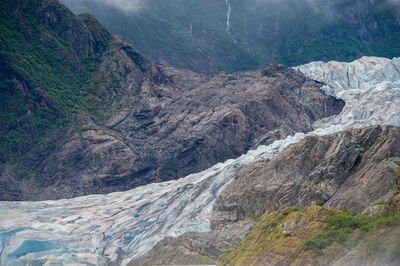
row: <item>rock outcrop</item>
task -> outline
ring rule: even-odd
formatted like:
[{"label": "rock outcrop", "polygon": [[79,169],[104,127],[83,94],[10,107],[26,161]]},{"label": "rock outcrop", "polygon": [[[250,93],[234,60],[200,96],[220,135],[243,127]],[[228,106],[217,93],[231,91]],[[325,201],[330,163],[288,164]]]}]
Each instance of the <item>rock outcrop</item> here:
[{"label": "rock outcrop", "polygon": [[[172,264],[183,263],[182,258],[177,252],[184,250],[194,258],[204,257],[215,260],[228,250],[232,250],[244,235],[250,231],[256,218],[268,213],[291,206],[302,208],[318,204],[326,207],[347,208],[353,211],[358,212],[376,203],[389,200],[399,189],[399,178],[395,175],[400,163],[400,128],[392,126],[373,126],[361,129],[355,129],[324,136],[309,136],[299,142],[290,146],[283,152],[271,160],[261,160],[240,170],[233,180],[217,199],[213,209],[211,224],[211,231],[207,233],[188,233],[180,236],[176,239],[165,239],[159,243],[147,254],[134,260],[131,264],[140,263],[150,266],[156,262]],[[283,230],[290,232],[298,230],[292,228]]]},{"label": "rock outcrop", "polygon": [[291,146],[277,157],[269,161],[261,161],[243,169],[217,200],[214,209],[214,220],[212,224],[216,227],[221,223],[240,221],[251,214],[267,213],[291,206],[305,207],[315,203],[328,207],[341,207],[356,211],[362,210],[372,203],[385,200],[391,197],[399,185],[396,176],[396,171],[400,162],[400,128],[391,126],[372,126],[362,129],[355,129],[321,137],[307,137],[298,143]]},{"label": "rock outcrop", "polygon": [[[0,174],[0,200],[23,200],[67,198],[96,193],[105,193],[125,190],[153,182],[175,179],[206,169],[219,162],[236,157],[261,144],[267,144],[298,132],[307,132],[313,130],[312,123],[321,118],[337,114],[342,110],[344,103],[320,91],[320,84],[287,67],[269,65],[254,71],[227,75],[223,73],[211,77],[194,73],[190,71],[152,64],[127,42],[109,32],[88,13],[77,17],[56,1],[29,1],[19,0],[17,5],[12,1],[5,1],[1,7],[8,11],[4,25],[13,33],[11,25],[21,28],[21,33],[14,32],[20,43],[31,49],[13,57],[18,52],[7,46],[13,41],[12,34],[2,41],[8,48],[6,55],[9,62],[4,61],[2,69],[8,68],[13,71],[2,71],[1,76],[12,81],[6,90],[10,95],[2,97],[2,105],[7,107],[3,117],[12,117],[14,121],[4,120]],[[23,70],[32,56],[36,67],[55,71],[55,75],[35,70],[30,77]],[[60,88],[54,87],[42,74],[55,77],[54,84],[60,84]],[[16,104],[21,97],[29,98],[29,104],[23,101]],[[36,102],[38,92],[43,103]],[[36,49],[44,54],[35,54]],[[30,44],[29,39],[38,40]],[[49,62],[48,57],[55,59]]]}]

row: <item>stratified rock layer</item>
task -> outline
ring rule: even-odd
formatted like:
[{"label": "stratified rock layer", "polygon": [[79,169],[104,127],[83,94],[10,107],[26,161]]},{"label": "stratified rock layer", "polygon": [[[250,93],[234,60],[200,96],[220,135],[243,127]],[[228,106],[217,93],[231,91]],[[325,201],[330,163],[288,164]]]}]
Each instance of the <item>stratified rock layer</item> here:
[{"label": "stratified rock layer", "polygon": [[237,173],[234,179],[226,188],[217,199],[213,207],[211,226],[211,232],[203,233],[188,233],[180,236],[176,239],[165,239],[159,243],[148,253],[132,262],[132,265],[151,265],[155,263],[174,264],[184,263],[182,254],[190,254],[190,258],[207,258],[215,260],[227,251],[233,249],[251,229],[254,222],[252,218],[291,206],[306,207],[316,203],[329,207],[348,208],[354,211],[359,211],[374,203],[387,200],[399,189],[399,177],[395,174],[400,164],[400,128],[392,126],[373,126],[368,128],[350,130],[324,136],[309,136],[297,143],[290,146],[283,152],[273,159],[260,160],[244,168]]},{"label": "stratified rock layer", "polygon": [[374,126],[369,128],[351,130],[321,137],[307,137],[298,143],[291,146],[277,157],[269,161],[260,161],[240,171],[232,182],[215,202],[213,218],[215,227],[221,223],[232,222],[241,220],[253,213],[265,213],[291,206],[305,207],[317,202],[327,207],[343,207],[355,211],[361,211],[373,202],[386,200],[391,197],[398,185],[396,177],[396,171],[400,162],[400,128],[389,126]]}]

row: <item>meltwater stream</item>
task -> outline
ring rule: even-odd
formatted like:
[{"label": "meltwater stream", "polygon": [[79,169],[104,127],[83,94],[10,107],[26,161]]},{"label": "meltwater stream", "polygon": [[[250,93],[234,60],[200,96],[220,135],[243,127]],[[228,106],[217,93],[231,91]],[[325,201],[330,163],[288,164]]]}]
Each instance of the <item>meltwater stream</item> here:
[{"label": "meltwater stream", "polygon": [[125,192],[112,193],[107,195],[94,195],[55,201],[27,202],[0,202],[0,265],[57,265],[61,264],[88,265],[126,264],[129,260],[146,252],[160,240],[166,236],[177,236],[188,231],[204,232],[210,230],[210,218],[213,203],[241,167],[248,165],[261,158],[273,158],[289,145],[298,141],[308,135],[323,135],[354,127],[361,127],[373,124],[390,124],[400,126],[400,58],[390,59],[371,57],[364,57],[351,63],[329,62],[316,62],[294,68],[306,75],[327,84],[323,89],[328,93],[345,100],[347,104],[341,114],[318,121],[315,125],[319,128],[308,134],[299,133],[284,140],[279,140],[268,146],[261,146],[236,159],[232,159],[214,166],[200,173],[190,175],[178,180],[144,186]]}]

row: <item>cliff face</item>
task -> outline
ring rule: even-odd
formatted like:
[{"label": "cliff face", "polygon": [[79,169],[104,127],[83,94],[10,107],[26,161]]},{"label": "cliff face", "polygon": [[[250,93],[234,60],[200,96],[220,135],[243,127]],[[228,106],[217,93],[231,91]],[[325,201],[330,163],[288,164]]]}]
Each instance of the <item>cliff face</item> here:
[{"label": "cliff face", "polygon": [[155,65],[151,63],[129,44],[117,36],[110,34],[92,15],[84,14],[78,17],[56,1],[19,0],[2,2],[1,69],[2,83],[1,112],[1,200],[53,199],[124,190],[153,182],[179,178],[191,173],[200,171],[226,159],[236,157],[261,144],[265,144],[299,131],[310,131],[315,120],[341,112],[344,103],[324,94],[319,89],[321,85],[288,68],[281,66],[266,66],[255,71],[227,75],[222,73],[213,77],[196,74],[190,71]]},{"label": "cliff face", "polygon": [[[272,212],[292,206],[303,208],[316,204],[340,209],[347,208],[355,212],[360,212],[372,205],[386,201],[399,191],[400,128],[391,126],[374,126],[366,128],[350,130],[320,137],[307,137],[299,142],[290,146],[276,157],[270,160],[259,161],[242,169],[217,199],[213,207],[210,233],[187,233],[177,238],[167,238],[160,242],[147,254],[133,261],[133,265],[161,263],[170,264],[190,263],[189,258],[198,260],[207,258],[215,261],[228,250],[232,250],[241,242],[257,220],[265,214],[276,218],[280,215]],[[227,256],[225,262],[243,264],[255,263],[260,264],[270,263],[276,265],[296,263],[296,257],[299,263],[323,263],[312,258],[316,256],[309,252],[300,255],[299,250],[306,239],[314,237],[323,231],[326,226],[318,221],[327,214],[320,206],[321,211],[310,210],[310,216],[301,211],[298,224],[278,219],[269,233],[263,232],[269,228],[264,225],[272,221],[270,218],[263,218],[263,225],[257,225],[252,234],[243,241],[235,252]],[[292,236],[297,238],[286,239],[282,237],[274,238],[274,234],[282,234],[282,230],[292,232]],[[326,259],[331,263],[348,253],[342,251],[335,260],[333,254],[339,250],[334,250]],[[383,209],[375,206],[368,209],[365,213],[377,213]],[[257,241],[266,244],[263,248],[256,246]],[[219,261],[224,264],[224,257]],[[285,254],[282,258],[277,254]],[[292,221],[296,216],[291,216]]]},{"label": "cliff face", "polygon": [[374,126],[363,129],[356,129],[322,137],[307,137],[297,144],[290,147],[281,154],[270,161],[259,162],[242,170],[217,200],[214,209],[214,227],[223,222],[242,220],[251,214],[264,213],[291,206],[305,207],[317,202],[327,207],[345,207],[353,211],[361,211],[372,203],[386,200],[391,197],[398,185],[396,177],[396,170],[400,161],[400,142],[400,132],[398,127],[381,126]]}]

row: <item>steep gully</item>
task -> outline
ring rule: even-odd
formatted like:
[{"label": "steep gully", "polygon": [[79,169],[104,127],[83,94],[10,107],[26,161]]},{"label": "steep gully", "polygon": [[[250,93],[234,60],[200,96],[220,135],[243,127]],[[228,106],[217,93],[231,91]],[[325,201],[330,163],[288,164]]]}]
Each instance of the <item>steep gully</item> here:
[{"label": "steep gully", "polygon": [[346,129],[363,127],[374,124],[386,124],[400,126],[400,58],[390,60],[385,58],[365,57],[351,63],[328,62],[330,63],[314,62],[294,69],[326,84],[323,89],[328,93],[346,101],[346,105],[341,114],[320,120],[315,123],[316,130],[308,134],[298,133],[283,140],[278,140],[268,146],[261,146],[236,159],[232,159],[214,166],[200,173],[193,174],[179,180],[147,185],[133,190],[105,195],[92,195],[67,200],[32,202],[0,202],[0,265],[33,262],[66,263],[88,263],[99,265],[114,263],[125,264],[132,258],[142,255],[165,236],[177,236],[189,231],[200,232],[209,232],[212,207],[216,199],[232,179],[239,169],[260,159],[268,159],[274,157],[291,144],[299,141],[309,135],[325,135]]}]

